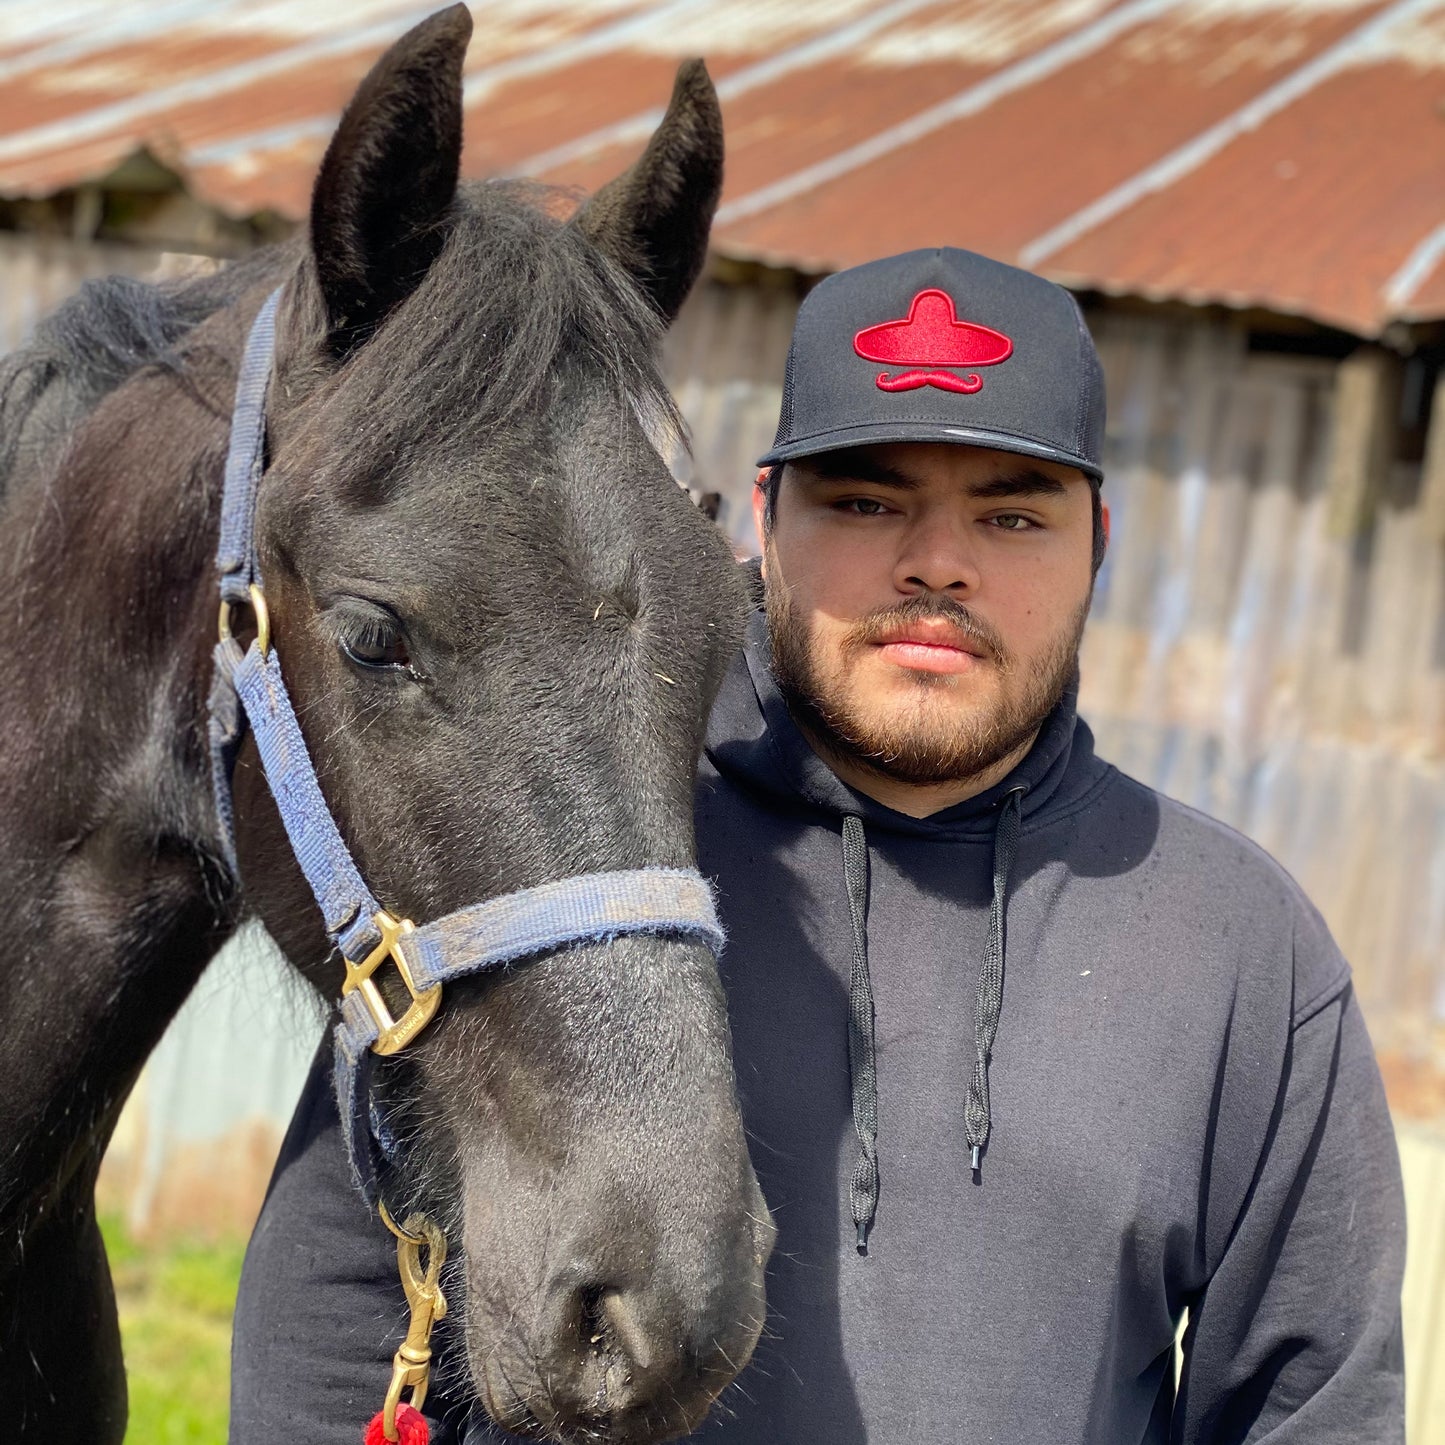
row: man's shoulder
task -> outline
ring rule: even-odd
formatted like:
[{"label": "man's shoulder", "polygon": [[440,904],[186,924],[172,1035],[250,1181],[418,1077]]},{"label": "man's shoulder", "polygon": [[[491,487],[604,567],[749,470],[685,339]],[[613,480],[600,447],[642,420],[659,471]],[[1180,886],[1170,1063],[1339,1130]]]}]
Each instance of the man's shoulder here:
[{"label": "man's shoulder", "polygon": [[1133,821],[1133,832],[1148,828],[1150,856],[1177,869],[1207,869],[1211,878],[1239,882],[1277,897],[1282,905],[1311,907],[1299,883],[1273,855],[1245,833],[1203,810],[1169,795],[1107,763],[1105,775],[1095,794],[1095,805],[1088,810],[1095,822],[1113,828],[1122,817]]},{"label": "man's shoulder", "polygon": [[1237,962],[1242,983],[1256,976],[1283,983],[1287,958],[1293,1025],[1300,1025],[1339,994],[1349,982],[1350,972],[1319,909],[1287,868],[1261,845],[1237,829],[1202,810],[1171,797],[1110,765],[1106,778],[1081,816],[1083,830],[1114,841],[1123,875],[1131,879],[1141,907],[1153,905],[1181,924],[1181,946],[1213,948]]}]

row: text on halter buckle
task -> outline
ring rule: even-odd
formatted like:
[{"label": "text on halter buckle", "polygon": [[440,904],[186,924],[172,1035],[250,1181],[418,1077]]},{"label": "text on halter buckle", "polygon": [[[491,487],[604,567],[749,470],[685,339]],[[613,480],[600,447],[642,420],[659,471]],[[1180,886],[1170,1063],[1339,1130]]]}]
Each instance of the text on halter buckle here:
[{"label": "text on halter buckle", "polygon": [[[347,974],[342,986],[342,997],[358,990],[378,1030],[378,1037],[370,1047],[379,1055],[393,1055],[408,1045],[435,1015],[441,1000],[441,984],[419,991],[403,950],[404,938],[415,930],[411,920],[397,919],[383,908],[372,917],[381,937],[380,941],[362,961],[357,963],[343,956]],[[372,975],[389,958],[412,1000],[399,1020],[393,1017]]]}]

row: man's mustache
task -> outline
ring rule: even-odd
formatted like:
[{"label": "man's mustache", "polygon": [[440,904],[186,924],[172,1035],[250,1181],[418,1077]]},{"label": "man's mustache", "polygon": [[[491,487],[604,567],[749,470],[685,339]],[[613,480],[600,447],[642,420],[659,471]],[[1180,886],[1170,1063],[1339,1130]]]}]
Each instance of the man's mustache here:
[{"label": "man's mustache", "polygon": [[945,623],[984,651],[985,656],[1001,666],[1007,666],[1011,660],[1010,653],[998,633],[965,605],[945,596],[928,595],[908,599],[899,605],[868,614],[857,622],[845,637],[844,647],[850,650],[878,642],[901,626],[913,623],[936,620]]}]

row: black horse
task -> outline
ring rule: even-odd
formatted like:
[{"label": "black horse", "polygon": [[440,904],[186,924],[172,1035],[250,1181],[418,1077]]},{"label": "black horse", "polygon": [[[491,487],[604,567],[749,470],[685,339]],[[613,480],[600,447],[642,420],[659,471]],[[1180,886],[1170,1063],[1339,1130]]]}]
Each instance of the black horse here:
[{"label": "black horse", "polygon": [[[235,777],[238,877],[228,867],[210,790],[205,729],[217,606],[213,558],[236,363],[251,320],[272,288],[283,286],[257,544],[288,683],[333,813],[368,882],[387,907],[421,921],[501,893],[588,871],[693,863],[692,780],[705,714],[740,630],[745,593],[721,538],[670,478],[657,449],[677,422],[654,365],[655,342],[698,276],[721,180],[721,117],[702,63],[683,65],[667,115],[639,162],[564,222],[551,199],[497,184],[458,187],[467,11],[458,5],[417,26],[381,58],[347,109],[320,169],[307,236],[182,286],[107,281],[83,290],[0,372],[0,860],[10,932],[0,967],[0,1392],[8,1438],[101,1444],[122,1438],[126,1399],[113,1297],[92,1201],[98,1161],[138,1070],[209,959],[245,914],[256,914],[311,983],[333,998],[343,977],[251,749],[243,750]],[[724,1006],[712,957],[701,945],[637,936],[563,951],[450,989],[436,1023],[378,1076],[405,1134],[402,1163],[383,1183],[396,1217],[421,1207],[446,1229],[466,1277],[453,1283],[474,1384],[507,1429],[558,1438],[647,1442],[691,1428],[749,1355],[763,1321],[762,1272],[772,1237],[737,1115]]]}]

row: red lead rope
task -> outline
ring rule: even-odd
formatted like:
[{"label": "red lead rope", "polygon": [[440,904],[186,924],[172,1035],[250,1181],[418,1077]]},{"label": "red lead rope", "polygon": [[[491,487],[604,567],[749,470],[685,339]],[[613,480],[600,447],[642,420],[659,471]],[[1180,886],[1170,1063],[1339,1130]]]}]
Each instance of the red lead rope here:
[{"label": "red lead rope", "polygon": [[[399,1445],[429,1445],[429,1427],[421,1413],[408,1404],[403,1403],[398,1406],[396,1416]],[[364,1445],[388,1445],[384,1431],[384,1412],[378,1412],[367,1427],[364,1436]]]}]

